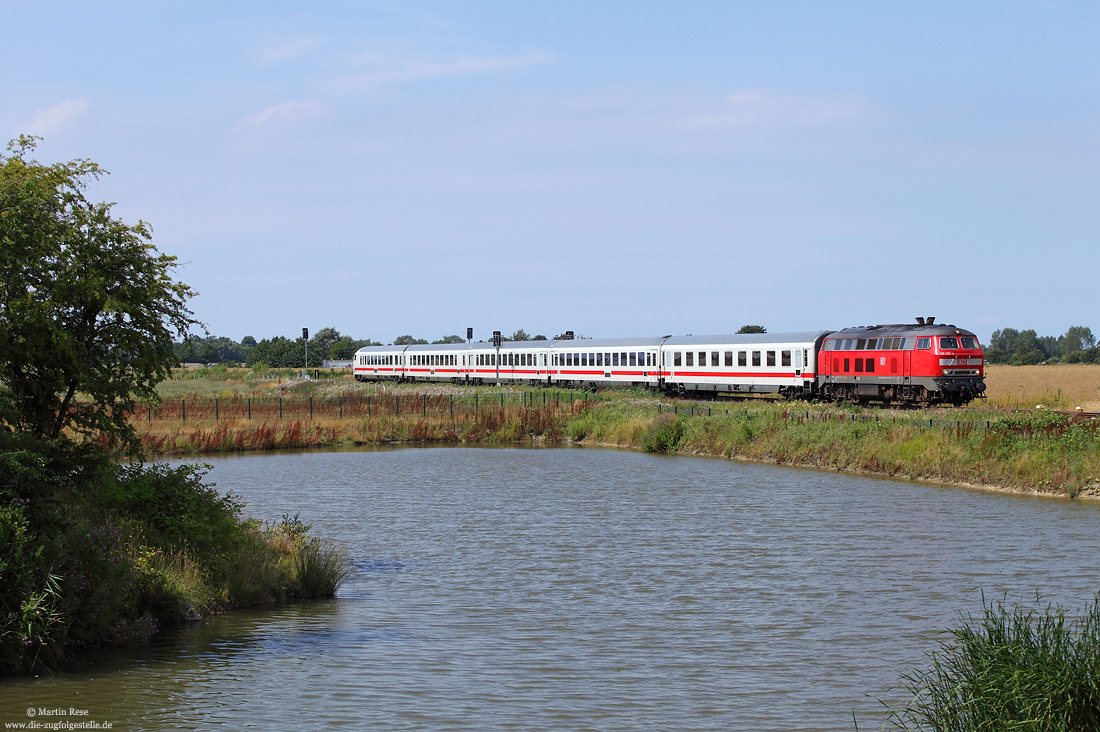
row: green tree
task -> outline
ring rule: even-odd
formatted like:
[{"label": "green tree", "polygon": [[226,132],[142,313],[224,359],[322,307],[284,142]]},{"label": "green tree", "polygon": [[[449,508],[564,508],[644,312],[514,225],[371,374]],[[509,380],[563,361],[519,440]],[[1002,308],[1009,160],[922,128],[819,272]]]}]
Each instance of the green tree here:
[{"label": "green tree", "polygon": [[324,327],[316,332],[309,342],[310,357],[311,365],[313,360],[312,353],[315,349],[320,360],[327,358],[333,344],[340,340],[342,336],[334,327]]},{"label": "green tree", "polygon": [[331,360],[352,360],[357,349],[356,342],[349,336],[344,336],[333,343],[328,352],[327,357]]},{"label": "green tree", "polygon": [[1059,350],[1063,356],[1067,356],[1072,353],[1088,351],[1096,346],[1096,340],[1090,328],[1085,326],[1072,326],[1067,330],[1066,334],[1058,338],[1058,342]]},{"label": "green tree", "polygon": [[513,333],[510,339],[512,341],[528,341],[532,339],[530,337],[524,329],[520,328]]},{"label": "green tree", "polygon": [[194,292],[172,277],[177,258],[160,253],[151,242],[151,228],[143,221],[130,225],[112,217],[112,204],[90,202],[83,193],[88,183],[106,173],[95,163],[84,159],[48,165],[29,159],[38,138],[22,136],[8,145],[8,154],[0,156],[0,385],[0,421],[39,437],[58,438],[70,430],[79,434],[105,434],[136,449],[138,442],[128,419],[139,400],[156,401],[156,385],[169,375],[176,360],[172,342],[198,324],[185,304]]},{"label": "green tree", "polygon": [[1021,331],[1010,328],[1006,328],[992,332],[987,351],[987,359],[992,363],[1008,363],[1014,365],[1022,365],[1035,364],[1042,362],[1046,356],[1043,350],[1041,342],[1035,330],[1030,329]]},{"label": "green tree", "polygon": [[393,341],[393,345],[410,345],[427,344],[428,341],[421,339],[417,339],[409,335],[401,335]]},{"label": "green tree", "polygon": [[760,325],[752,324],[745,324],[737,332],[737,334],[744,334],[767,333],[766,328]]},{"label": "green tree", "polygon": [[458,335],[449,335],[437,340],[431,342],[434,344],[452,344],[465,343],[465,339]]}]

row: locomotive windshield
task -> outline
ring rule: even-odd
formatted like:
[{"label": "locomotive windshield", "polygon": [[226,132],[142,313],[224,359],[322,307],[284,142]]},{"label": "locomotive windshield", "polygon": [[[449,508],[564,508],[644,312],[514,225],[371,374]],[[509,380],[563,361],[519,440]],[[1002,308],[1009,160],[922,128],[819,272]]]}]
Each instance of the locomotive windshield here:
[{"label": "locomotive windshield", "polygon": [[960,339],[961,347],[965,349],[975,350],[979,348],[978,342],[976,338],[972,336],[962,336]]},{"label": "locomotive windshield", "polygon": [[944,336],[939,338],[939,345],[940,349],[959,349],[959,343],[958,338],[951,336]]}]

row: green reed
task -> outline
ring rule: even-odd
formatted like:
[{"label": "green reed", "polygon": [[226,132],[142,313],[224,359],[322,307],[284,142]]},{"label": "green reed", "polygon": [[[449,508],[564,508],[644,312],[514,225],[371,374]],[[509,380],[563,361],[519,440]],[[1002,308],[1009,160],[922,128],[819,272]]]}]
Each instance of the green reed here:
[{"label": "green reed", "polygon": [[930,667],[903,675],[901,685],[911,698],[905,707],[890,712],[886,722],[901,730],[933,730],[937,732],[971,732],[977,730],[1012,730],[1016,732],[1081,732],[1100,729],[1100,594],[1079,615],[1069,617],[1063,607],[1046,605],[1036,609],[983,600],[983,615],[976,620],[968,615],[950,634],[954,637],[930,654]]}]

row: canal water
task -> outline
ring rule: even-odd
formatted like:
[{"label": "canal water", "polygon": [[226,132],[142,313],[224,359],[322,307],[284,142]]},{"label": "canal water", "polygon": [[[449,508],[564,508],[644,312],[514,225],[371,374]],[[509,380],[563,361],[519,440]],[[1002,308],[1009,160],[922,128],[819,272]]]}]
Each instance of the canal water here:
[{"label": "canal water", "polygon": [[920,666],[961,612],[981,613],[982,597],[1034,602],[1036,595],[1080,609],[1098,589],[1100,506],[717,460],[586,449],[429,449],[211,457],[209,480],[247,500],[249,515],[269,521],[297,513],[320,534],[348,547],[356,573],[333,600],[233,613],[168,634],[148,649],[111,656],[88,670],[48,678],[0,682],[0,722],[27,721],[26,709],[73,708],[117,730],[298,729],[456,730],[843,730],[880,728],[885,703],[897,702],[899,674]]}]

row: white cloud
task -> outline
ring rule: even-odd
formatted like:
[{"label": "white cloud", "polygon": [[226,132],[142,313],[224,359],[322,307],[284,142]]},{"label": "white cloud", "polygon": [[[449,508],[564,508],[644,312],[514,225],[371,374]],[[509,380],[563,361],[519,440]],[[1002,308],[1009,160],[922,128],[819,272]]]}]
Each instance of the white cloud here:
[{"label": "white cloud", "polygon": [[37,111],[28,126],[28,133],[46,136],[61,130],[87,110],[88,104],[87,99],[67,99],[59,103],[47,108]]},{"label": "white cloud", "polygon": [[264,129],[294,124],[318,117],[324,112],[321,104],[315,101],[307,100],[295,100],[269,106],[262,110],[246,115],[236,124],[236,130],[240,132]]},{"label": "white cloud", "polygon": [[536,51],[527,54],[511,57],[480,57],[465,55],[443,61],[389,58],[374,54],[362,55],[358,60],[358,64],[365,67],[364,71],[339,77],[329,84],[330,90],[336,93],[353,94],[373,92],[383,86],[427,79],[455,77],[481,73],[509,71],[533,65],[551,62],[555,56],[547,52]]},{"label": "white cloud", "polygon": [[324,39],[319,35],[308,35],[286,41],[259,51],[258,55],[259,61],[273,63],[287,61],[301,56],[320,45]]}]

